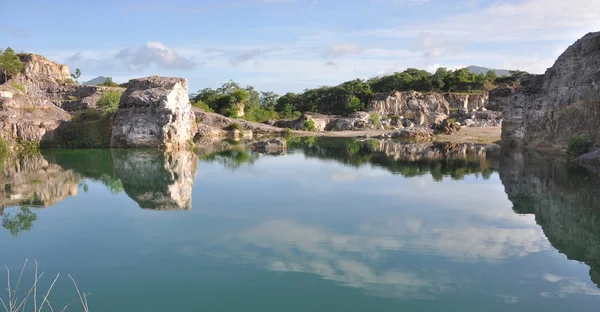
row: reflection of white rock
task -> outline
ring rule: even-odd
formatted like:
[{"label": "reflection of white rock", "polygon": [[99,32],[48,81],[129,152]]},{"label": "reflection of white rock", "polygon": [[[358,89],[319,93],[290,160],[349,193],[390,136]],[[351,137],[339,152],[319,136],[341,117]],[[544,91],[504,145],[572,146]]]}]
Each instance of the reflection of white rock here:
[{"label": "reflection of white rock", "polygon": [[112,151],[116,172],[122,182],[125,192],[143,208],[159,210],[192,209],[192,189],[196,173],[197,157],[190,151],[179,151],[165,152],[158,150],[130,150],[123,149]]}]

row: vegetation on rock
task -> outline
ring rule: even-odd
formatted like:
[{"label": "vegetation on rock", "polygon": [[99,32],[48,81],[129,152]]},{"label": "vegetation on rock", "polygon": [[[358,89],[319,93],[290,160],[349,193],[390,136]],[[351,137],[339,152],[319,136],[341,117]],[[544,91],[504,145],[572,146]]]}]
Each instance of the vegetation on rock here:
[{"label": "vegetation on rock", "polygon": [[98,101],[97,104],[98,107],[103,109],[106,112],[112,113],[117,111],[119,106],[120,99],[124,91],[111,89],[106,91]]},{"label": "vegetation on rock", "polygon": [[10,78],[14,77],[24,69],[24,64],[16,54],[12,48],[9,47],[4,50],[0,49],[0,70],[3,74],[4,81],[6,81]]},{"label": "vegetation on rock", "polygon": [[303,128],[303,130],[308,131],[314,131],[318,130],[316,128],[315,122],[311,119],[307,119],[309,120],[304,121]]},{"label": "vegetation on rock", "polygon": [[567,151],[567,155],[571,158],[575,158],[591,151],[592,143],[589,135],[585,134],[580,136],[570,138],[568,142]]},{"label": "vegetation on rock", "polygon": [[99,84],[100,86],[115,87],[119,87],[120,85],[114,82],[113,83],[112,77],[107,77],[103,83]]}]

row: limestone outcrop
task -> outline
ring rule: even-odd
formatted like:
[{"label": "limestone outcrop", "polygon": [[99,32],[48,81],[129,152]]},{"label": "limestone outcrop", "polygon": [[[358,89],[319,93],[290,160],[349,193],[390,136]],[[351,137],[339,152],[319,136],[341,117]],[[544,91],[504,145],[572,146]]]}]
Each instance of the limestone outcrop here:
[{"label": "limestone outcrop", "polygon": [[180,148],[186,146],[196,133],[196,127],[195,116],[192,112],[188,92],[187,80],[183,78],[163,77],[150,77],[130,80],[127,89],[122,95],[113,125],[110,146],[115,148],[148,147]]},{"label": "limestone outcrop", "polygon": [[63,110],[57,107],[51,101],[40,99],[33,99],[23,92],[5,84],[0,86],[3,94],[0,98],[0,132],[6,141],[13,142],[34,141],[39,142],[43,140],[53,139],[55,135],[55,131],[63,122],[71,119],[71,116]]},{"label": "limestone outcrop", "polygon": [[534,75],[522,78],[519,86],[515,91],[514,95],[504,108],[504,120],[502,126],[502,142],[506,146],[537,149],[557,152],[564,151],[570,138],[585,134],[589,135],[594,145],[600,148],[600,79],[600,32],[587,34],[569,47],[543,75]]}]

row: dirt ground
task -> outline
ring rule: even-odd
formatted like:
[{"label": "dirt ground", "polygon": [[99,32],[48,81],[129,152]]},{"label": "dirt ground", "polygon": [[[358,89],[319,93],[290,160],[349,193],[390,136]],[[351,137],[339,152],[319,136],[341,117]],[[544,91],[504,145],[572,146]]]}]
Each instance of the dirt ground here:
[{"label": "dirt ground", "polygon": [[[459,132],[449,135],[439,134],[434,137],[434,142],[470,143],[478,143],[487,144],[496,143],[500,140],[501,134],[501,127],[464,127]],[[316,132],[294,131],[296,135],[309,136],[340,137],[374,137],[382,134],[394,132],[394,130],[366,130],[364,131],[336,131]]]}]

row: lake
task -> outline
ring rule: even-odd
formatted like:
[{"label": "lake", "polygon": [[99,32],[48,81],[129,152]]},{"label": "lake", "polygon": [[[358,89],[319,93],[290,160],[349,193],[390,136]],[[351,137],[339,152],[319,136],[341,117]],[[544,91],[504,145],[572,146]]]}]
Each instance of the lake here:
[{"label": "lake", "polygon": [[[25,259],[29,259],[21,287],[26,290],[33,282],[34,259],[45,274],[39,287],[46,290],[58,272],[62,273],[50,297],[55,307],[76,300],[77,294],[67,274],[73,277],[82,291],[88,293],[91,311],[567,311],[597,311],[600,301],[600,179],[564,162],[539,155],[504,153],[494,146],[466,144],[428,144],[387,141],[322,138],[295,138],[288,141],[289,149],[282,155],[259,154],[242,145],[224,142],[201,146],[194,152],[165,153],[155,150],[43,150],[41,154],[5,161],[1,195],[3,226],[0,230],[1,259],[10,268],[14,282]],[[75,304],[68,311],[82,311]]]}]

